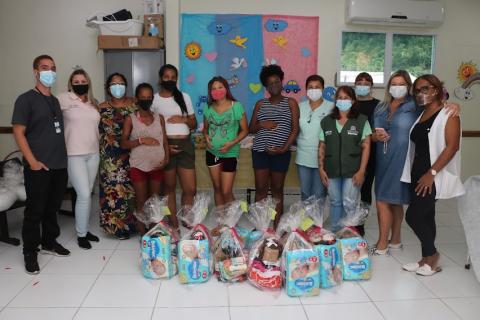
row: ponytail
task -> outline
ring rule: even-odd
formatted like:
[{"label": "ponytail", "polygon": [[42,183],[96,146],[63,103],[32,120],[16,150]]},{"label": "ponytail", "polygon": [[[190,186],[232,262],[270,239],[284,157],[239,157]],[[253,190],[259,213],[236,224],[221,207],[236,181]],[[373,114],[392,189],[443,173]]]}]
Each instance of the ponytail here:
[{"label": "ponytail", "polygon": [[[188,115],[188,112],[184,97],[183,98],[183,93],[179,90],[177,86],[173,89],[173,96],[174,100],[179,106],[183,115]],[[160,85],[161,85],[163,75],[167,69],[174,71],[178,79],[178,71],[176,67],[170,64],[166,64],[161,67],[159,71]]]}]

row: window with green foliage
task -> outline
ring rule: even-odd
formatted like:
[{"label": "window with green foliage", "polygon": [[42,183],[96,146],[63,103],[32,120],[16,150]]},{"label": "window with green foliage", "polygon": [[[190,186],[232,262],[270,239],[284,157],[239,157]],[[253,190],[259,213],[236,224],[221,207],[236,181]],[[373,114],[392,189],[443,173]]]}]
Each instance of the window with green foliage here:
[{"label": "window with green foliage", "polygon": [[433,72],[434,50],[434,36],[428,35],[417,35],[393,34],[392,53],[392,71],[403,69],[408,71],[410,75],[416,78],[424,74]]},{"label": "window with green foliage", "polygon": [[364,71],[368,72],[373,76],[375,87],[384,86],[388,80],[389,76],[395,71],[401,69],[407,70],[414,79],[419,76],[426,73],[433,73],[435,50],[435,35],[429,35],[400,34],[390,33],[358,32],[342,32],[342,38],[340,60],[340,69],[336,78],[337,85],[352,84],[357,74]]}]

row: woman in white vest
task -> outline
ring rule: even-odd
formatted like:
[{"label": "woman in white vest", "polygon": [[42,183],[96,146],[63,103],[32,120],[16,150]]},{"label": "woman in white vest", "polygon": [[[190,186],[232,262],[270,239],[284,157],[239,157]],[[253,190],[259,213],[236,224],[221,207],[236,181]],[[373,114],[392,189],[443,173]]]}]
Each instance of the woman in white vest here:
[{"label": "woman in white vest", "polygon": [[434,245],[436,232],[435,217],[435,200],[440,199],[447,199],[459,196],[465,192],[460,179],[460,140],[461,134],[460,119],[456,117],[449,117],[442,101],[443,95],[443,84],[436,76],[428,74],[417,78],[413,85],[413,91],[417,104],[424,107],[424,110],[411,129],[409,147],[401,181],[410,183],[411,193],[411,201],[406,213],[406,220],[421,242],[422,256],[420,261],[403,265],[403,269],[420,275],[429,276],[441,270],[439,263],[439,254]]}]

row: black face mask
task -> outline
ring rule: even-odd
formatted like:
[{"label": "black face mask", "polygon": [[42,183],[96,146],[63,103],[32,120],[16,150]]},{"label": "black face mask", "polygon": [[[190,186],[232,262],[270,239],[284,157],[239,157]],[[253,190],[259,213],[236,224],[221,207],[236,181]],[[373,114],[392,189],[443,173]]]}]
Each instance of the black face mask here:
[{"label": "black face mask", "polygon": [[176,81],[170,80],[164,81],[162,80],[161,82],[161,86],[166,90],[172,92],[173,92],[177,85]]},{"label": "black face mask", "polygon": [[83,95],[87,93],[88,93],[89,87],[89,85],[87,84],[82,84],[78,85],[72,85],[72,90],[78,95]]},{"label": "black face mask", "polygon": [[154,99],[139,99],[137,102],[138,106],[144,110],[149,110],[152,104],[153,100]]}]

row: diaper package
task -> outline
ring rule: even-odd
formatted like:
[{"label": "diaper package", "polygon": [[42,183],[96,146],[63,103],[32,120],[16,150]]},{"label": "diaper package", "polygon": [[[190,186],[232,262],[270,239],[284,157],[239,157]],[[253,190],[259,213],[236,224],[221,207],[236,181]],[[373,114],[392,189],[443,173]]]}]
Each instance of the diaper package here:
[{"label": "diaper package", "polygon": [[282,262],[285,273],[285,288],[288,295],[293,297],[302,296],[313,296],[318,295],[320,290],[319,261],[318,254],[305,237],[305,235],[298,230],[296,230],[289,234],[284,250]]},{"label": "diaper package", "polygon": [[262,232],[262,237],[254,243],[249,255],[247,275],[250,283],[259,289],[264,290],[281,290],[283,279],[281,268],[281,256],[283,251],[283,247],[280,243],[280,241],[271,228],[276,215],[275,207],[277,202],[270,197],[265,198],[265,199],[250,205],[247,217],[250,222],[254,225],[256,231]]},{"label": "diaper package", "polygon": [[178,235],[175,230],[161,221],[143,236],[141,242],[141,269],[143,276],[150,279],[171,278],[177,273],[177,251]]},{"label": "diaper package", "polygon": [[316,199],[315,197],[311,197],[304,201],[305,214],[306,216],[302,222],[300,227],[305,233],[309,241],[314,247],[319,259],[320,268],[320,288],[329,288],[341,284],[343,278],[342,269],[342,261],[341,257],[340,246],[336,239],[335,235],[331,232],[323,228],[324,216],[326,205],[325,199]]},{"label": "diaper package", "polygon": [[164,217],[170,214],[167,205],[167,197],[159,197],[155,195],[148,199],[145,203],[141,215],[139,212],[137,218],[147,226],[157,224],[144,235],[141,240],[141,269],[143,276],[150,279],[171,278],[177,273],[177,245],[179,238],[177,232],[166,223],[162,221]]},{"label": "diaper package", "polygon": [[218,225],[221,226],[220,235],[215,241],[213,249],[215,272],[221,282],[238,282],[246,279],[247,265],[247,259],[242,249],[243,245],[242,241],[234,227],[242,215],[245,211],[246,204],[242,201],[234,201],[226,205],[216,208],[215,212]]},{"label": "diaper package", "polygon": [[318,244],[314,247],[318,255],[320,263],[320,284],[321,288],[329,288],[341,284],[343,277],[343,272],[341,252],[339,243],[335,239],[332,243],[328,241]]},{"label": "diaper package", "polygon": [[371,278],[371,263],[368,254],[368,246],[366,240],[360,236],[354,228],[346,227],[337,232],[337,237],[341,247],[341,252],[343,268],[343,280],[366,280]]},{"label": "diaper package", "polygon": [[178,212],[177,217],[191,229],[183,236],[178,245],[178,265],[179,281],[184,284],[197,283],[202,283],[208,281],[212,272],[212,263],[211,250],[212,242],[209,234],[209,230],[201,223],[205,218],[208,212],[208,206],[211,198],[205,194],[196,194],[193,206],[189,207],[184,207]]}]

